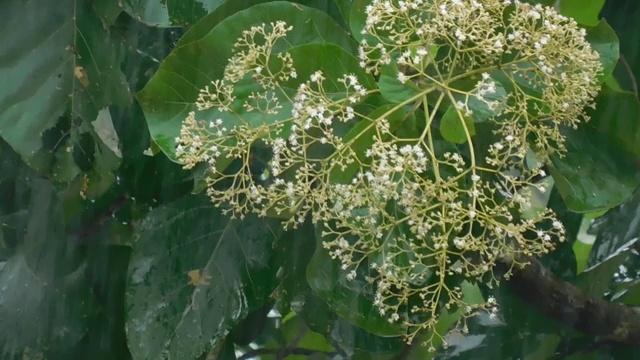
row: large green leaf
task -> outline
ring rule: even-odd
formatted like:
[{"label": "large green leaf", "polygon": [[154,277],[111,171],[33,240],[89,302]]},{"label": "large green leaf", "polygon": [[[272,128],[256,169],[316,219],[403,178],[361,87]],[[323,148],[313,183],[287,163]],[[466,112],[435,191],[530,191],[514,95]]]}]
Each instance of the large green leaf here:
[{"label": "large green leaf", "polygon": [[[227,61],[232,55],[232,46],[243,31],[258,24],[281,21],[293,26],[293,30],[286,36],[286,41],[280,42],[274,50],[275,54],[295,46],[311,43],[335,43],[350,53],[354,53],[356,44],[331,18],[322,12],[296,4],[278,1],[254,6],[230,16],[221,22],[200,39],[180,46],[163,61],[155,75],[138,95],[138,99],[146,116],[152,138],[170,158],[175,159],[174,149],[176,136],[178,136],[182,121],[189,112],[196,109],[194,102],[200,89],[209,84],[211,80],[221,78]],[[201,35],[203,29],[198,27]]]},{"label": "large green leaf", "polygon": [[596,109],[590,112],[591,122],[582,125],[576,130],[567,130],[567,155],[561,158],[554,157],[552,171],[555,183],[570,210],[580,212],[592,212],[609,209],[620,204],[629,198],[640,182],[636,162],[640,155],[640,149],[637,145],[640,126],[640,105],[633,94],[616,92],[604,89],[596,100]]},{"label": "large green leaf", "polygon": [[284,86],[296,89],[301,81],[305,81],[309,79],[312,74],[318,70],[322,70],[326,79],[323,84],[324,90],[329,93],[338,92],[344,92],[345,86],[337,80],[347,74],[355,75],[361,85],[367,89],[371,90],[376,88],[376,83],[372,75],[365,72],[359,65],[359,60],[353,55],[343,48],[335,44],[329,43],[311,43],[293,47],[287,51],[292,57],[298,77],[282,84]]},{"label": "large green leaf", "polygon": [[0,49],[3,55],[0,76],[4,81],[0,93],[0,134],[21,156],[32,167],[42,173],[50,173],[56,180],[67,181],[83,171],[95,170],[93,176],[98,180],[112,172],[119,164],[119,158],[108,149],[97,134],[93,122],[97,119],[99,111],[112,104],[125,105],[130,104],[130,93],[120,68],[122,49],[118,39],[106,29],[89,1],[76,1],[66,0],[53,2],[44,0],[27,1],[11,0],[3,4],[3,10],[0,14],[0,27],[4,28]]},{"label": "large green leaf", "polygon": [[127,334],[131,351],[135,359],[194,359],[220,342],[228,330],[250,312],[264,305],[275,286],[275,274],[277,269],[270,269],[268,264],[272,251],[272,243],[279,235],[279,222],[249,216],[243,220],[233,219],[223,215],[205,196],[190,196],[153,210],[138,226],[129,271],[129,282],[127,294]]},{"label": "large green leaf", "polygon": [[[0,317],[3,331],[0,331],[0,352],[3,358],[23,358],[30,351],[34,354],[67,350],[81,339],[87,330],[87,324],[92,315],[91,308],[95,305],[84,274],[85,266],[69,248],[63,222],[61,203],[57,197],[53,185],[48,181],[36,179],[30,183],[32,190],[28,202],[28,210],[15,214],[25,226],[17,228],[19,244],[14,253],[6,262],[0,262]],[[9,219],[11,215],[0,218],[0,224],[15,223]]]},{"label": "large green leaf", "polygon": [[640,22],[636,21],[640,15],[640,9],[637,2],[627,0],[618,2],[607,1],[602,12],[602,16],[607,20],[619,38],[621,60],[615,70],[615,78],[622,88],[638,93],[637,79],[640,78],[640,61],[638,61],[638,56],[640,49],[640,44],[637,40],[640,35]]}]

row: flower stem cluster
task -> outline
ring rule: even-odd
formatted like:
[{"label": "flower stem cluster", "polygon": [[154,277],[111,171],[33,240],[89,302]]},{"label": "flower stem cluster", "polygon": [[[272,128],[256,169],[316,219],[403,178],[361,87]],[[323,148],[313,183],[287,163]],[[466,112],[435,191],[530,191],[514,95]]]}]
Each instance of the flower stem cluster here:
[{"label": "flower stem cluster", "polygon": [[[285,218],[284,226],[294,227],[309,218],[322,229],[323,244],[330,256],[340,262],[347,281],[362,275],[376,291],[373,301],[382,317],[405,326],[409,343],[421,330],[431,330],[427,343],[439,336],[436,327],[440,313],[461,308],[463,321],[477,310],[487,310],[492,318],[499,313],[494,297],[479,305],[466,301],[460,281],[480,281],[490,286],[500,281],[493,271],[499,259],[520,254],[535,256],[547,253],[566,236],[563,225],[548,208],[525,218],[522,213],[531,206],[531,188],[542,189],[535,179],[546,176],[540,164],[565,151],[561,129],[588,120],[583,108],[592,106],[602,65],[577,24],[550,8],[506,0],[373,0],[366,10],[367,18],[359,53],[362,69],[378,75],[385,66],[396,70],[399,83],[413,86],[417,94],[376,113],[359,106],[380,89],[367,89],[353,73],[329,80],[320,69],[291,91],[281,85],[297,77],[294,61],[287,52],[275,52],[276,45],[292,28],[281,22],[253,27],[241,34],[223,77],[202,90],[195,105],[200,112],[191,112],[184,122],[175,151],[186,169],[205,162],[210,170],[208,194],[214,203],[239,218],[248,213]],[[465,141],[455,146],[440,136],[439,125],[452,110]],[[423,120],[418,129],[401,131],[393,114],[408,111]],[[256,145],[270,147],[269,163],[255,169]],[[476,139],[469,121],[487,125],[490,139]],[[539,162],[532,166],[524,160],[533,153]],[[340,91],[326,91],[328,81]]]}]

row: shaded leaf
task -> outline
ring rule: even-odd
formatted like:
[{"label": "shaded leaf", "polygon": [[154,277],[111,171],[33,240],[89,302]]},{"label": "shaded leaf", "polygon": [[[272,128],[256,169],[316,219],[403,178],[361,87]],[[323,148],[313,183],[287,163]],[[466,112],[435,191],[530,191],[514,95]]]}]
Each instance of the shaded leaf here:
[{"label": "shaded leaf", "polygon": [[[126,105],[130,102],[130,94],[120,67],[122,56],[120,43],[105,28],[89,2],[65,0],[58,2],[13,0],[4,4],[0,22],[5,29],[25,29],[21,31],[14,31],[1,42],[0,51],[5,54],[0,74],[5,84],[0,91],[0,105],[4,110],[0,116],[0,134],[21,156],[32,167],[42,173],[51,172],[56,180],[68,181],[81,172],[93,169],[96,178],[114,170],[119,164],[103,154],[99,139],[91,125],[100,110],[111,104]],[[88,147],[83,143],[86,136],[93,140],[93,145]],[[88,170],[82,162],[88,160]]]},{"label": "shaded leaf", "polygon": [[122,6],[122,2],[118,1],[108,0],[93,0],[93,6],[96,12],[100,17],[105,24],[111,25],[115,23],[116,19],[123,10]]},{"label": "shaded leaf", "polygon": [[348,27],[350,23],[350,19],[351,9],[353,5],[354,1],[350,0],[332,0],[335,4],[342,18],[342,19]]},{"label": "shaded leaf", "polygon": [[155,0],[123,0],[125,11],[134,18],[150,26],[164,27],[183,26],[187,26],[196,22],[201,18],[213,11],[222,4],[226,0],[181,0],[177,1]]},{"label": "shaded leaf", "polygon": [[358,1],[353,1],[350,9],[348,22],[351,33],[354,38],[359,42],[363,39],[362,29],[364,29],[366,21],[366,7],[371,4],[372,0],[362,0]]},{"label": "shaded leaf", "polygon": [[601,92],[596,99],[596,109],[588,113],[596,124],[596,130],[599,134],[608,136],[617,149],[633,154],[640,160],[640,104],[634,94],[629,92],[618,92],[605,88]]},{"label": "shaded leaf", "polygon": [[209,14],[202,18],[194,24],[189,29],[178,41],[176,45],[176,48],[187,45],[191,43],[199,41],[206,37],[213,28],[226,18],[233,15],[238,12],[249,8],[255,5],[267,2],[269,0],[235,0],[233,1],[226,1]]},{"label": "shaded leaf", "polygon": [[84,275],[85,264],[81,263],[74,252],[69,250],[64,228],[61,205],[50,182],[36,179],[31,184],[33,190],[29,202],[29,210],[21,214],[26,217],[26,227],[19,232],[23,238],[14,255],[5,262],[0,263],[0,318],[5,330],[0,332],[0,352],[3,358],[11,358],[28,350],[42,352],[68,349],[77,343],[87,331],[87,324],[93,315],[94,302]]},{"label": "shaded leaf", "polygon": [[[289,318],[284,318],[282,326],[282,331],[287,342],[289,344],[295,343],[297,347],[312,350],[319,352],[334,352],[335,350],[328,340],[321,334],[313,331],[308,328],[304,322],[303,317],[295,315]],[[306,357],[298,357],[298,359],[306,359]]]},{"label": "shaded leaf", "polygon": [[306,221],[295,229],[290,229],[283,234],[274,245],[274,254],[272,267],[277,270],[277,276],[279,283],[278,289],[274,292],[274,297],[278,300],[277,305],[277,310],[284,314],[290,312],[294,302],[301,297],[306,296],[310,291],[306,278],[306,270],[315,250],[316,242],[314,231],[314,227],[311,221]]},{"label": "shaded leaf", "polygon": [[226,216],[203,196],[189,196],[165,206],[154,209],[139,225],[135,234],[138,238],[134,245],[131,263],[129,269],[129,282],[127,294],[127,333],[131,351],[135,359],[193,359],[220,343],[228,330],[240,321],[250,312],[264,305],[275,286],[275,270],[268,267],[271,254],[271,244],[279,235],[278,221],[261,219],[251,216],[241,220],[233,220]]},{"label": "shaded leaf", "polygon": [[556,187],[553,187],[550,192],[548,202],[542,206],[547,207],[555,213],[556,219],[560,221],[564,226],[565,230],[565,241],[554,244],[556,249],[540,257],[540,261],[543,266],[560,278],[566,281],[574,281],[577,271],[577,259],[572,245],[576,240],[583,216],[583,214],[570,211]]}]

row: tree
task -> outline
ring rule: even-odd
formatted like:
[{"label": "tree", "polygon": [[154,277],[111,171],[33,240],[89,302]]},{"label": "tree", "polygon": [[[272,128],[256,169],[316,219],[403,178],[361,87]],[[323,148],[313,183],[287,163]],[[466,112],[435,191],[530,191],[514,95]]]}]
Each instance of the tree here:
[{"label": "tree", "polygon": [[365,358],[474,358],[473,348],[492,358],[625,358],[640,342],[640,315],[637,311],[638,176],[640,113],[636,82],[635,42],[625,19],[633,19],[639,6],[575,1],[538,2],[450,0],[400,1],[221,1],[166,3],[150,1],[10,1],[2,15],[6,29],[25,28],[5,34],[0,113],[2,218],[0,284],[0,318],[11,330],[0,334],[2,358],[115,358],[156,359],[332,357]]}]

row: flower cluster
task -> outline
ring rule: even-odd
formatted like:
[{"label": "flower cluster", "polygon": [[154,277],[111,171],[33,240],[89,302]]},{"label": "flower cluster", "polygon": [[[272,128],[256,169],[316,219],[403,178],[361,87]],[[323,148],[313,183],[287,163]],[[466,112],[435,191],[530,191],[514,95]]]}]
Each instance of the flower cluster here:
[{"label": "flower cluster", "polygon": [[[433,337],[440,312],[462,308],[463,319],[482,309],[497,317],[497,304],[492,296],[483,304],[470,304],[464,297],[460,280],[481,281],[490,286],[500,281],[493,271],[500,258],[518,258],[517,254],[537,256],[553,250],[555,241],[564,241],[565,229],[549,209],[523,217],[523,212],[531,206],[531,188],[542,189],[535,179],[547,176],[541,166],[551,155],[565,152],[561,128],[588,120],[583,109],[593,104],[601,64],[576,23],[550,8],[507,0],[373,0],[366,10],[367,19],[359,52],[361,68],[378,75],[383,67],[397,68],[397,81],[419,89],[419,94],[400,104],[389,104],[376,110],[360,105],[380,90],[367,88],[354,73],[330,80],[320,70],[301,80],[294,94],[280,85],[298,77],[293,58],[286,51],[275,52],[276,43],[293,29],[282,22],[260,25],[245,31],[238,40],[222,80],[215,80],[201,91],[196,103],[198,111],[189,113],[176,140],[176,154],[186,169],[205,162],[210,170],[207,193],[214,203],[239,218],[248,213],[284,218],[284,226],[294,227],[309,218],[322,229],[323,243],[330,256],[340,262],[347,281],[363,275],[375,290],[374,302],[381,316],[406,328],[409,342],[422,330],[430,329]],[[454,146],[437,131],[440,121],[452,111],[467,141]],[[396,117],[409,109],[423,120],[415,129],[402,129]],[[476,141],[467,121],[488,124],[490,143]],[[263,147],[269,148],[268,160],[261,166],[254,165],[264,154]],[[524,157],[534,153],[539,164],[529,165]]]},{"label": "flower cluster", "polygon": [[[533,136],[536,151],[544,162],[550,154],[563,152],[565,140],[558,128],[564,125],[577,126],[582,119],[588,120],[584,114],[584,106],[592,106],[594,96],[598,93],[597,76],[600,70],[599,56],[585,39],[586,33],[575,21],[557,13],[553,8],[510,0],[471,1],[467,0],[403,1],[374,0],[367,8],[367,24],[362,31],[365,37],[360,46],[361,64],[368,70],[377,74],[382,66],[389,66],[392,60],[410,68],[413,78],[420,78],[422,82],[448,88],[453,94],[465,94],[464,89],[458,87],[459,80],[476,73],[501,79],[499,86],[509,91],[500,100],[503,106],[491,118],[500,126],[495,130],[504,137],[511,136],[525,142]],[[495,93],[495,89],[486,88],[484,93],[473,94],[480,98]],[[408,78],[403,70],[397,76],[404,81]]]}]

